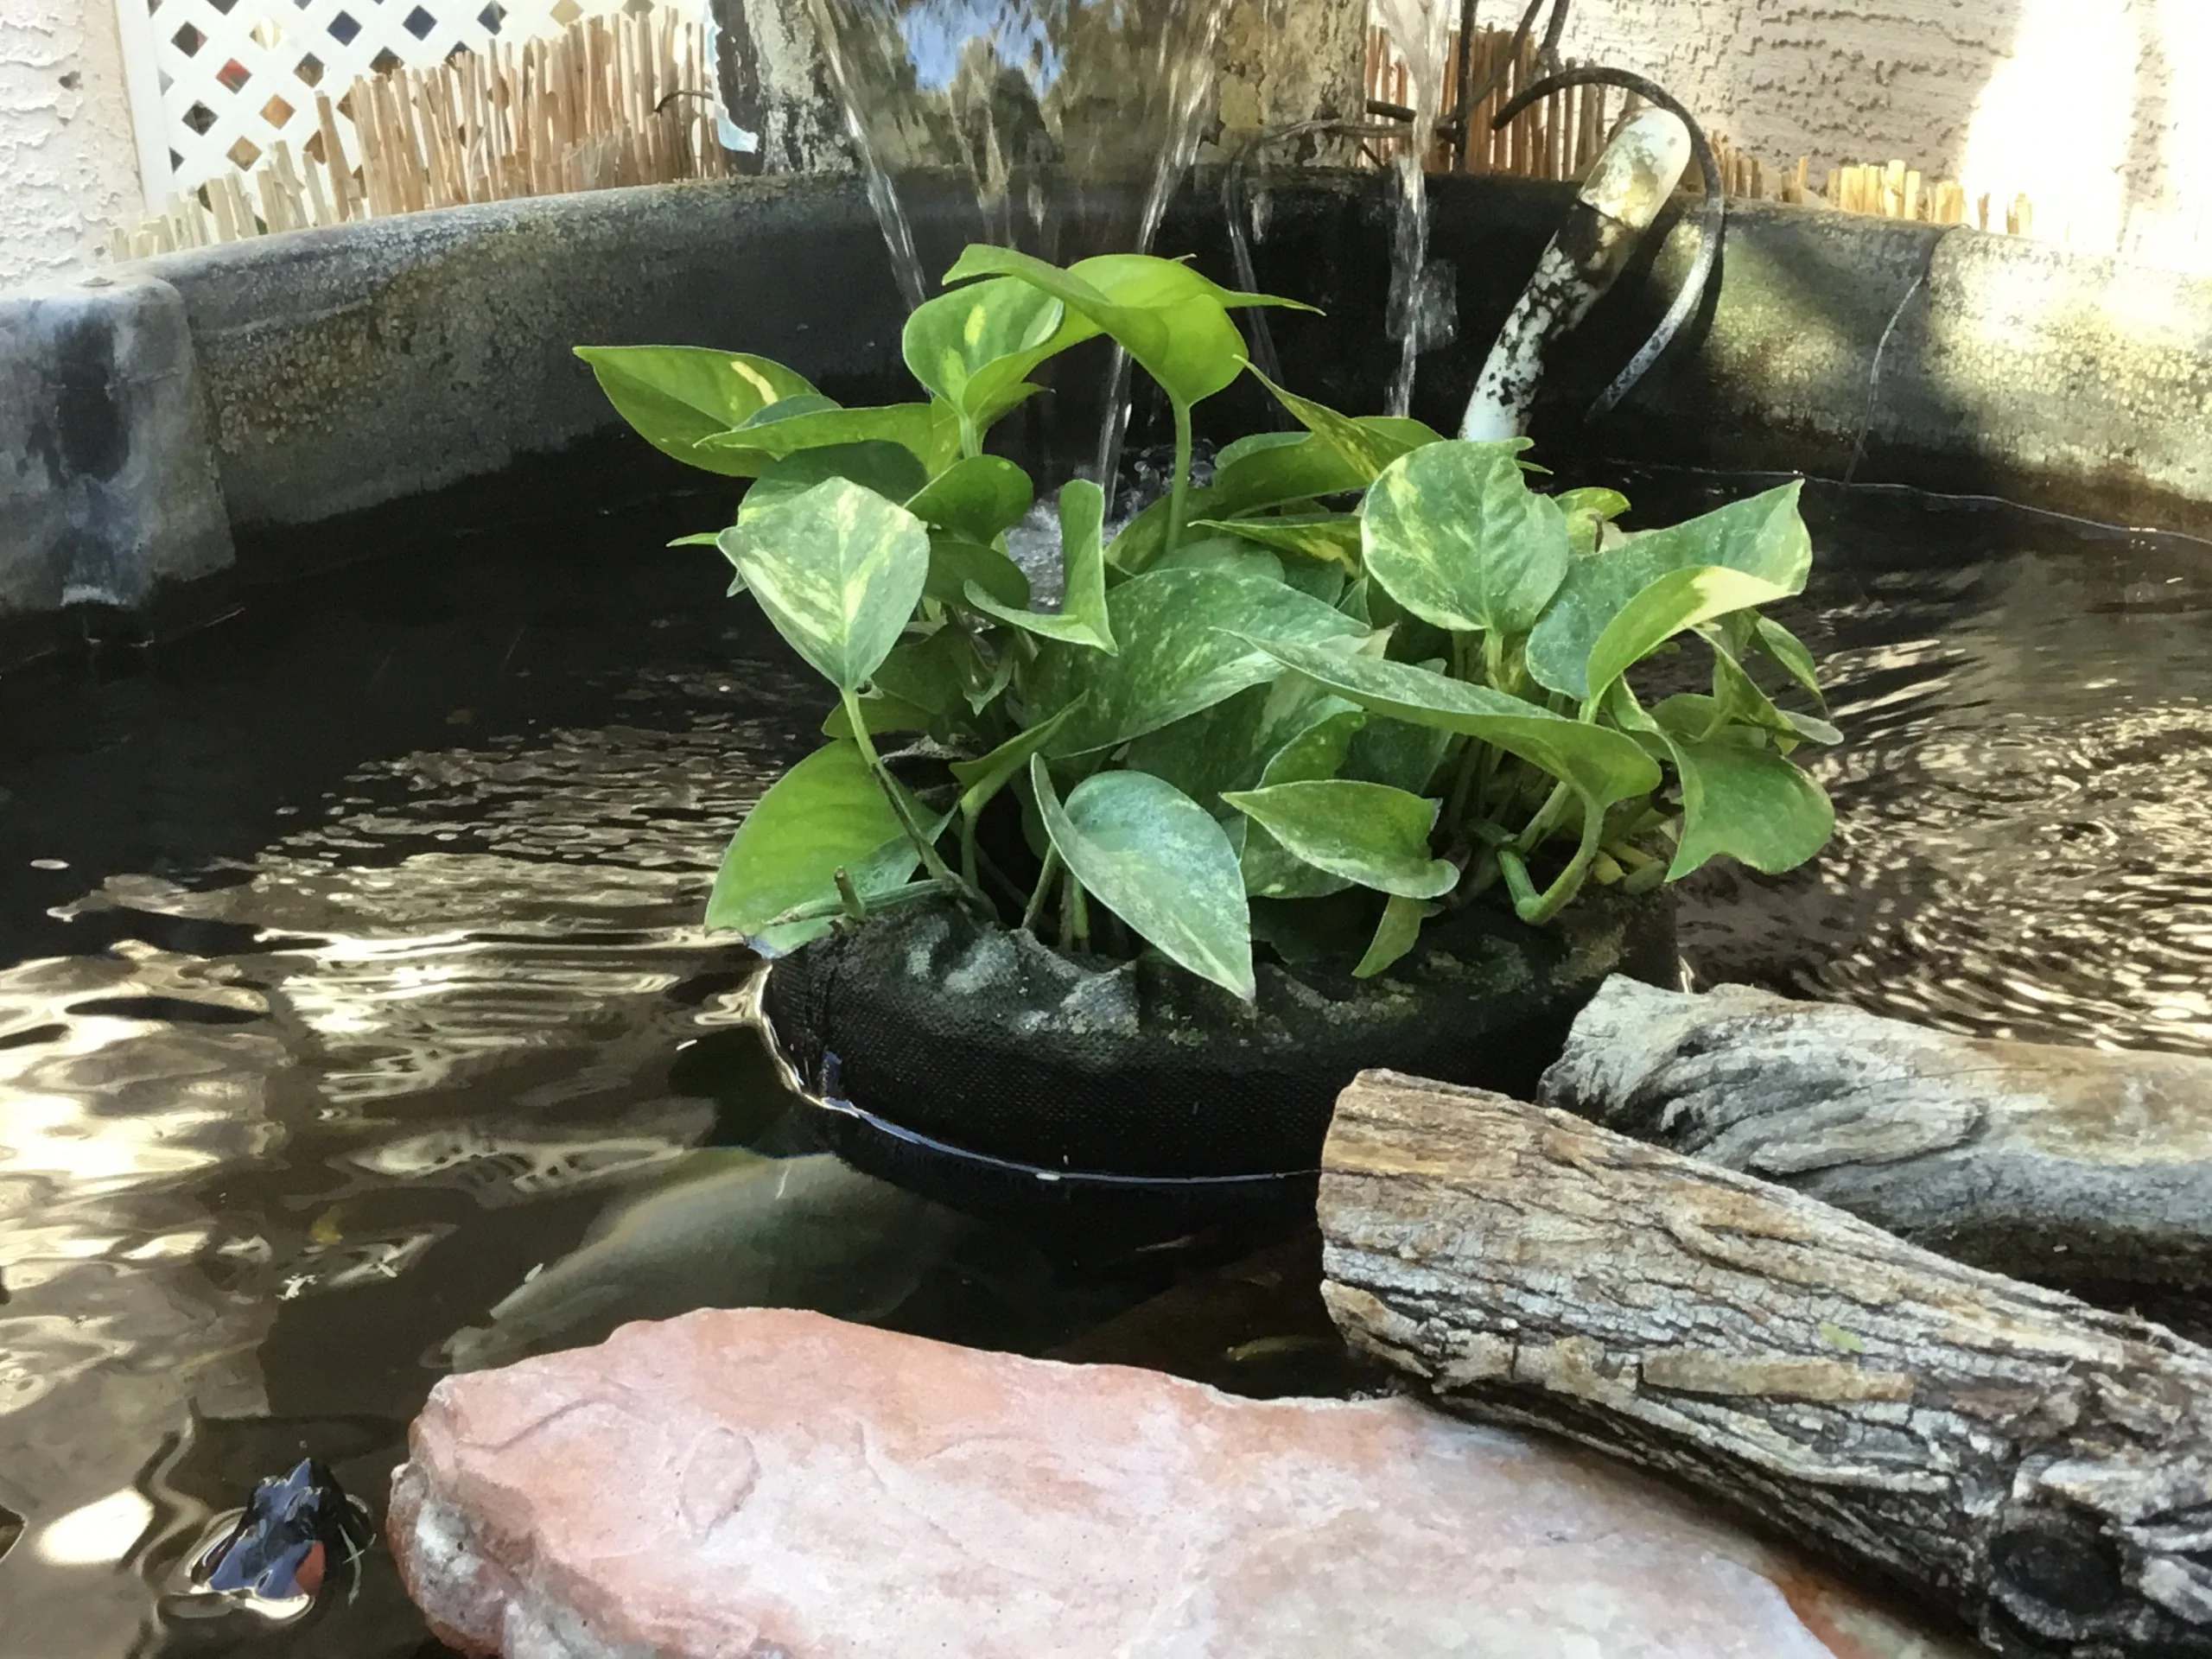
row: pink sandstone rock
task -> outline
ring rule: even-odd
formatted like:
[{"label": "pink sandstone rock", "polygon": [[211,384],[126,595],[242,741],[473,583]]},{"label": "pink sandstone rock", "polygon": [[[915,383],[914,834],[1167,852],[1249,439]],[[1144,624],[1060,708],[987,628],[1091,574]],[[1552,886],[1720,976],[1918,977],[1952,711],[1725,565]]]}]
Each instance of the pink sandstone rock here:
[{"label": "pink sandstone rock", "polygon": [[1648,1480],[1550,1442],[1451,1421],[1412,1402],[1249,1402],[1154,1372],[1012,1358],[784,1311],[741,1309],[622,1327],[604,1344],[443,1380],[432,1393],[397,1477],[389,1531],[410,1590],[448,1643],[511,1659],[1949,1659],[1966,1647],[1929,1636]]}]

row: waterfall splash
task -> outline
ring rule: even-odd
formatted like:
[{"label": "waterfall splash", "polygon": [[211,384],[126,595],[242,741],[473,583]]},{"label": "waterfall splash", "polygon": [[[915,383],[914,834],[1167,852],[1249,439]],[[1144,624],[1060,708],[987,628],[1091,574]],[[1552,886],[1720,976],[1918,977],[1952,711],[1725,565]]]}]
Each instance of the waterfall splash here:
[{"label": "waterfall splash", "polygon": [[1389,386],[1385,411],[1396,416],[1408,414],[1419,353],[1433,342],[1433,315],[1446,308],[1432,303],[1427,254],[1427,221],[1425,161],[1434,140],[1435,115],[1441,104],[1448,47],[1447,19],[1442,0],[1375,0],[1391,42],[1406,60],[1408,99],[1414,113],[1405,146],[1394,159],[1397,193],[1392,240],[1392,270],[1386,321],[1389,335],[1400,344],[1399,361]]},{"label": "waterfall splash", "polygon": [[[836,88],[863,160],[870,194],[908,305],[918,305],[963,246],[976,241],[1017,248],[1060,264],[1095,253],[1148,249],[1171,195],[1192,158],[1226,0],[810,0]],[[1103,347],[1095,358],[1076,353],[1020,440],[1053,471],[1109,471],[1121,424],[1126,366],[1106,362]]]}]

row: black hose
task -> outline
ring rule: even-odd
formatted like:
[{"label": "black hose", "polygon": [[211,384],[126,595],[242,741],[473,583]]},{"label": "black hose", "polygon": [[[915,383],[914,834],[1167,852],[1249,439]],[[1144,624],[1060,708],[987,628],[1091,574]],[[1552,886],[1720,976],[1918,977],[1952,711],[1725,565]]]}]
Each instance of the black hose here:
[{"label": "black hose", "polygon": [[1706,193],[1699,220],[1697,249],[1679,293],[1649,338],[1592,405],[1586,418],[1595,420],[1611,411],[1643,378],[1700,305],[1718,264],[1725,237],[1726,202],[1718,160],[1698,121],[1687,107],[1652,80],[1628,71],[1591,66],[1566,70],[1537,81],[1516,95],[1493,118],[1492,128],[1500,128],[1536,100],[1584,85],[1605,85],[1623,89],[1677,117],[1687,128]]}]

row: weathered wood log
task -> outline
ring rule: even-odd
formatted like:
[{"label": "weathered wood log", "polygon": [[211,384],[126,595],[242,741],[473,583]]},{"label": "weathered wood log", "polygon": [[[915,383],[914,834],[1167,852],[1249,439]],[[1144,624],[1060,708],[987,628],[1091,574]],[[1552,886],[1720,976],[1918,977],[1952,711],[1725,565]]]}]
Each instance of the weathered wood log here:
[{"label": "weathered wood log", "polygon": [[1579,1017],[1563,1055],[1545,1077],[1538,1100],[1686,1154],[1784,1183],[1945,1255],[2044,1283],[2078,1287],[2112,1281],[2192,1287],[2212,1284],[2212,1060],[2164,1053],[2108,1052],[1959,1037],[1837,1005],[1797,1002],[1738,985],[1686,995],[1615,976]]},{"label": "weathered wood log", "polygon": [[2212,1354],[2151,1323],[1940,1257],[1806,1196],[1620,1136],[1574,1116],[1485,1093],[1370,1071],[1343,1095],[1325,1153],[1319,1204],[1329,1307],[1352,1343],[1421,1378],[1441,1404],[1492,1420],[1546,1427],[1701,1487],[1820,1551],[1873,1569],[1964,1616],[1999,1653],[2092,1659],[2212,1655]]}]

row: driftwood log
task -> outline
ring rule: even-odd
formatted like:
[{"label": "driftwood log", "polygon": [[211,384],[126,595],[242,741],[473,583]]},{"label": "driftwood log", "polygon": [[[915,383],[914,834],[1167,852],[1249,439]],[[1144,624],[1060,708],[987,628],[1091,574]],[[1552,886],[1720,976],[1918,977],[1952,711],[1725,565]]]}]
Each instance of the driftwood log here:
[{"label": "driftwood log", "polygon": [[1440,1404],[1491,1419],[1551,1429],[1717,1494],[1820,1552],[1859,1563],[1960,1612],[2001,1654],[2097,1659],[2212,1655],[2212,1355],[2158,1325],[1937,1256],[1810,1198],[1492,1094],[1370,1071],[1343,1095],[1325,1153],[1319,1204],[1328,1306],[1353,1344],[1422,1380]]},{"label": "driftwood log", "polygon": [[1562,1057],[1544,1077],[1539,1101],[1688,1155],[1787,1184],[1945,1255],[2043,1283],[2084,1288],[2117,1283],[2193,1288],[2212,1284],[2212,1061],[2174,1054],[2109,1052],[1965,1038],[1835,1005],[1797,1002],[1738,985],[1686,995],[1615,976],[1579,1017]]}]

